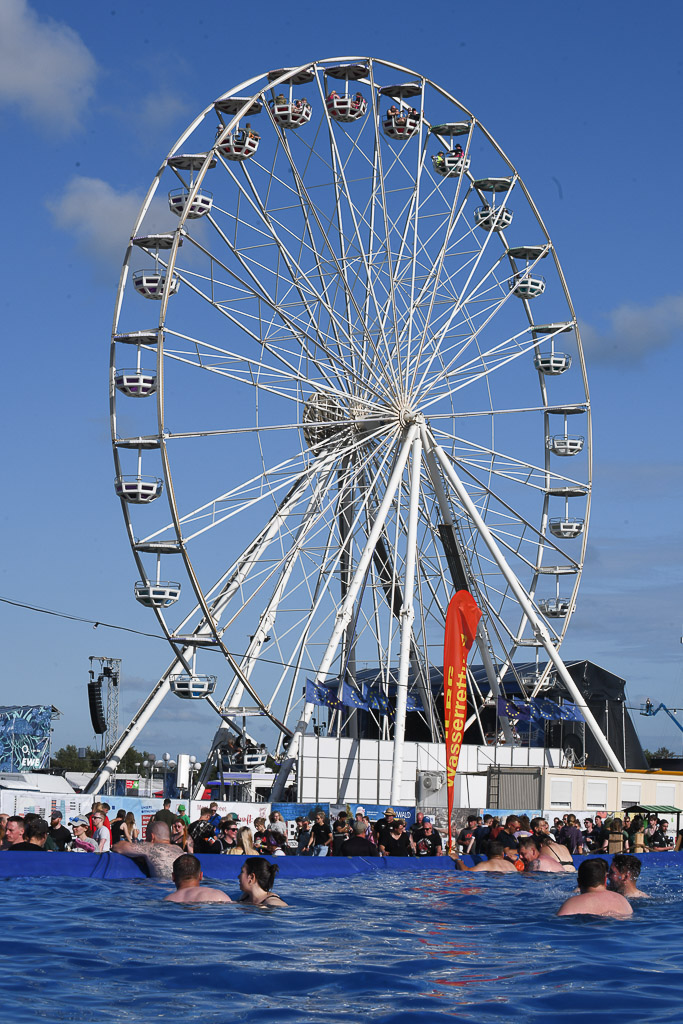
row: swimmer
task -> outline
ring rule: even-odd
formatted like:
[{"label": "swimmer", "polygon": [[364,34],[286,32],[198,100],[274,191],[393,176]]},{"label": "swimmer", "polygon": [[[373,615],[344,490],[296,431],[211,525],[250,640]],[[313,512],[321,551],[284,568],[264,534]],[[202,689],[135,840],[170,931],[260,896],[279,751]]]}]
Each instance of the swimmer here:
[{"label": "swimmer", "polygon": [[232,902],[231,898],[220,890],[201,885],[203,875],[199,860],[191,854],[183,854],[172,863],[172,875],[177,891],[164,897],[164,901],[180,903],[187,903],[210,902],[215,903]]},{"label": "swimmer", "polygon": [[461,871],[506,873],[518,874],[518,872],[513,862],[503,856],[504,848],[502,844],[492,841],[488,843],[487,860],[479,862],[473,868],[468,868],[458,856],[455,850],[449,851],[449,856],[453,859],[456,870]]},{"label": "swimmer", "polygon": [[279,868],[260,857],[248,857],[243,864],[239,876],[239,885],[243,894],[239,902],[248,903],[256,906],[273,907],[286,907],[287,905],[278,895],[270,891]]},{"label": "swimmer", "polygon": [[172,879],[172,866],[175,860],[184,854],[179,846],[171,845],[170,828],[165,822],[152,820],[149,824],[147,830],[148,842],[133,843],[123,840],[116,843],[113,848],[114,852],[135,859],[139,858],[144,860],[150,877]]},{"label": "swimmer", "polygon": [[607,890],[606,881],[608,866],[604,858],[592,858],[581,862],[578,871],[578,882],[581,894],[571,896],[559,909],[558,916],[579,915],[585,914],[615,917],[627,917],[632,915],[633,911],[627,899],[619,893]]},{"label": "swimmer", "polygon": [[546,852],[547,847],[539,847],[536,840],[532,837],[523,837],[519,843],[519,850],[520,858],[524,864],[525,873],[544,872],[565,873],[565,867],[559,860]]},{"label": "swimmer", "polygon": [[616,854],[613,859],[608,872],[608,888],[612,891],[616,892],[628,899],[639,898],[650,898],[648,894],[638,889],[636,883],[641,871],[641,861],[635,856],[628,854]]},{"label": "swimmer", "polygon": [[540,836],[536,832],[536,838],[540,845],[541,854],[548,856],[553,858],[561,864],[564,871],[573,874],[576,870],[572,857],[568,849],[564,846],[555,842],[552,835]]}]

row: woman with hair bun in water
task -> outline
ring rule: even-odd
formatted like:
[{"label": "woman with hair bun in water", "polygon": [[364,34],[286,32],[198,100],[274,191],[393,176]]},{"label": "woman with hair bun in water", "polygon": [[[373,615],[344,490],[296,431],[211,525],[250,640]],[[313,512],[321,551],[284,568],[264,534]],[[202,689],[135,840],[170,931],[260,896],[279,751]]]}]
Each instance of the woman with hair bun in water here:
[{"label": "woman with hair bun in water", "polygon": [[248,857],[243,864],[239,876],[239,885],[243,894],[240,902],[248,903],[256,906],[273,907],[286,907],[287,905],[279,896],[271,891],[276,876],[279,868],[260,857]]}]

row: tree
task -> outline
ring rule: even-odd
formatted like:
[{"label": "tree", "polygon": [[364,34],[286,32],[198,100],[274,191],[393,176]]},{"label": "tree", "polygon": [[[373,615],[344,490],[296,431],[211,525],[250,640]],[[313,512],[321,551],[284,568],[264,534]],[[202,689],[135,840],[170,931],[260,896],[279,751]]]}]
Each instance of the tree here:
[{"label": "tree", "polygon": [[[51,759],[51,768],[61,771],[82,772],[94,772],[103,759],[103,752],[89,746],[85,747],[85,757],[79,757],[78,748],[72,743],[54,752]],[[152,757],[147,751],[140,752],[131,746],[122,759],[118,771],[122,773],[131,774],[136,772],[135,764],[143,761]]]},{"label": "tree", "polygon": [[646,749],[643,751],[649,763],[653,758],[662,759],[674,758],[677,757],[676,753],[665,746],[662,746],[653,752]]}]

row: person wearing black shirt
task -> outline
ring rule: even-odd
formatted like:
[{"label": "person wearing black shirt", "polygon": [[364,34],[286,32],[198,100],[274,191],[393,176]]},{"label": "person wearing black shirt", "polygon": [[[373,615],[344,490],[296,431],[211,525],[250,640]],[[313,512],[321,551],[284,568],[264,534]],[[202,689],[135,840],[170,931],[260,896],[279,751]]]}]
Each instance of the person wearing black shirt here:
[{"label": "person wearing black shirt", "polygon": [[48,832],[56,846],[58,851],[63,852],[66,848],[66,844],[71,842],[72,836],[70,830],[63,826],[62,821],[62,812],[55,810],[51,812],[50,825]]},{"label": "person wearing black shirt", "polygon": [[352,827],[354,835],[342,844],[340,851],[340,855],[345,856],[360,856],[364,857],[373,856],[378,856],[379,852],[375,844],[365,837],[366,826],[364,822],[355,822]]},{"label": "person wearing black shirt", "polygon": [[308,849],[312,849],[313,856],[327,856],[332,844],[332,832],[325,820],[325,815],[319,812],[311,829],[311,838],[308,845]]},{"label": "person wearing black shirt", "polygon": [[467,821],[467,826],[460,831],[457,837],[457,841],[462,853],[467,854],[473,852],[475,840],[474,833],[477,826],[477,815],[469,815]]},{"label": "person wearing black shirt", "polygon": [[422,830],[415,834],[414,840],[415,844],[415,852],[417,857],[432,856],[439,856],[443,855],[443,850],[442,841],[440,835],[433,825],[431,818],[425,817]]},{"label": "person wearing black shirt", "polygon": [[393,857],[407,857],[412,855],[412,849],[409,835],[405,830],[405,823],[402,819],[398,819],[389,829],[385,829],[380,844],[380,854]]},{"label": "person wearing black shirt", "polygon": [[386,831],[390,830],[396,819],[395,810],[390,807],[386,809],[384,817],[379,819],[373,823],[373,830],[377,844],[381,845],[383,833]]},{"label": "person wearing black shirt", "polygon": [[503,845],[504,849],[504,856],[512,860],[517,860],[518,842],[513,833],[520,830],[520,824],[518,816],[513,815],[509,815],[506,819],[505,825],[498,835],[496,841]]},{"label": "person wearing black shirt", "polygon": [[215,830],[209,819],[210,811],[208,807],[202,807],[200,813],[200,818],[190,824],[188,831],[193,841],[195,854],[202,853],[210,853],[219,854],[221,851],[221,845],[215,836]]},{"label": "person wearing black shirt", "polygon": [[490,814],[484,816],[482,824],[481,819],[477,819],[477,826],[474,830],[474,846],[471,852],[480,855],[486,852],[485,846],[487,845],[490,835],[493,818]]}]

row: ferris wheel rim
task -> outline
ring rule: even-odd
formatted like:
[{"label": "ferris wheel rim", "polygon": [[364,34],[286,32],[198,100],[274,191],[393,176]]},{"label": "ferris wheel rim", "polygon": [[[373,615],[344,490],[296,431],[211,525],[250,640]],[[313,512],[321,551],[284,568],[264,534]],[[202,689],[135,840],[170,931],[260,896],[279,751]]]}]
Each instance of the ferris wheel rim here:
[{"label": "ferris wheel rim", "polygon": [[[202,613],[208,623],[212,622],[211,609],[205,599],[205,587],[198,581],[188,554],[182,519],[176,500],[168,447],[174,436],[165,430],[164,405],[163,357],[166,336],[171,333],[167,326],[167,310],[170,297],[169,283],[175,272],[181,236],[187,217],[187,206],[179,224],[166,266],[166,283],[159,311],[157,354],[161,369],[157,394],[159,429],[159,445],[164,473],[165,487],[171,510],[173,524],[187,573],[193,583]],[[375,63],[422,79],[424,89],[428,85],[451,101],[477,125],[510,168],[515,185],[519,186],[536,215],[540,228],[544,233],[563,288],[568,307],[572,316],[576,338],[576,348],[579,353],[585,394],[589,438],[587,452],[590,461],[590,411],[583,353],[573,308],[556,252],[543,223],[521,178],[512,164],[486,130],[462,104],[428,79],[399,65],[367,58],[328,58],[315,64],[316,71],[320,65],[334,62],[367,60],[371,71]],[[198,125],[215,107],[212,103],[191,124],[178,140],[160,169],[140,211],[127,251],[118,292],[112,344],[112,376],[115,369],[115,341],[124,288],[127,283],[129,261],[133,246],[132,238],[138,231],[161,180],[161,176],[169,161],[180,149]],[[581,556],[577,561],[577,573],[570,603],[573,609],[581,573],[580,568],[585,550],[590,501],[590,465],[589,461],[585,519]],[[115,427],[116,391],[112,384],[112,430],[117,477],[122,473]],[[127,527],[140,573],[144,579],[144,567],[134,541],[133,529],[128,507],[122,502]],[[292,69],[287,69],[287,73],[247,99],[249,103],[263,96],[267,88],[276,87],[292,73]],[[234,96],[247,85],[251,85],[266,76],[257,76],[221,95],[219,100]],[[211,153],[207,150],[206,159],[195,181],[195,189],[199,189],[209,166]],[[172,635],[159,608],[154,608],[166,635]],[[237,112],[224,128],[223,135],[238,123],[241,115]],[[549,497],[547,493],[543,501],[542,520],[547,519]],[[540,474],[548,469],[550,455],[546,451],[546,467],[535,467]],[[212,627],[216,640],[222,646],[222,633]],[[558,639],[558,647],[569,623],[570,614]],[[304,405],[300,397],[292,400],[301,409]],[[259,436],[264,427],[248,428]],[[537,571],[531,588],[535,589],[539,575]],[[577,483],[568,478],[567,487]],[[485,491],[486,486],[481,480],[478,485]],[[300,65],[300,71],[313,65]],[[296,424],[291,422],[290,427],[296,430]],[[224,653],[229,654],[227,648],[223,647]],[[330,394],[336,394],[331,387]]]}]

